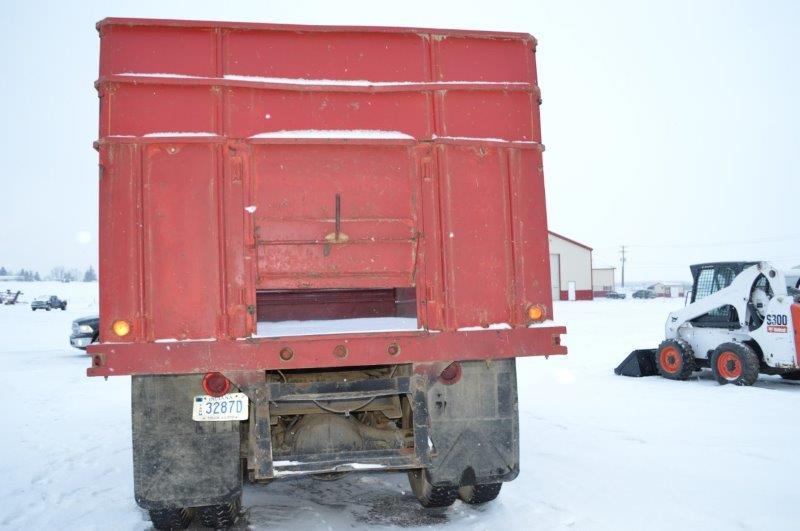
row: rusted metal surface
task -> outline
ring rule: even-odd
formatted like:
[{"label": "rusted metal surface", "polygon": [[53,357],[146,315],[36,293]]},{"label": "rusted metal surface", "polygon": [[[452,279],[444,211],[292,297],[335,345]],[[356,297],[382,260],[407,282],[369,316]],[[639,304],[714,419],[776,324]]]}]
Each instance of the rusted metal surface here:
[{"label": "rusted metal surface", "polygon": [[[407,299],[403,299],[404,295],[395,289],[379,289],[361,290],[285,290],[257,291],[257,314],[262,321],[271,321],[294,320],[399,316],[405,314]],[[415,311],[415,301],[411,300],[414,306],[411,310]]]},{"label": "rusted metal surface", "polygon": [[[559,345],[559,335],[567,331],[562,327],[431,333],[425,332],[345,334],[225,341],[200,341],[169,343],[119,343],[89,346],[96,360],[88,371],[93,376],[136,374],[145,365],[152,374],[195,373],[206,372],[211,367],[220,372],[235,371],[246,371],[255,367],[265,369],[288,369],[380,365],[421,361],[447,361],[484,359],[566,353],[566,347]],[[289,347],[294,355],[285,361],[280,352]],[[389,348],[395,344],[400,352],[392,356]],[[343,349],[347,355],[341,357]]]},{"label": "rusted metal surface", "polygon": [[[122,339],[103,328],[89,375],[147,374],[436,361],[566,353],[552,338],[564,329],[528,329],[527,308],[540,304],[551,315],[549,262],[533,37],[520,34],[385,28],[310,27],[123,19],[108,19],[98,24],[101,40],[100,77],[96,84],[100,98],[100,321],[127,320],[132,331]],[[255,339],[258,290],[415,290],[405,304],[415,304],[420,327],[441,334],[374,334],[333,338]],[[488,326],[499,322],[513,327],[501,333],[457,332],[459,328]],[[307,130],[329,132],[322,136],[287,132]]]}]

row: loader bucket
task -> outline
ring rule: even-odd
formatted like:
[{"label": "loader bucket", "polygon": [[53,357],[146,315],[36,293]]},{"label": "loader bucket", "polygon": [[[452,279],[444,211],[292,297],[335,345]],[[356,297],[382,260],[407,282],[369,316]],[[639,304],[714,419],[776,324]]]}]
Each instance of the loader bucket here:
[{"label": "loader bucket", "polygon": [[658,372],[655,361],[656,349],[642,349],[631,352],[619,366],[614,369],[615,374],[620,375],[634,377],[657,376]]}]

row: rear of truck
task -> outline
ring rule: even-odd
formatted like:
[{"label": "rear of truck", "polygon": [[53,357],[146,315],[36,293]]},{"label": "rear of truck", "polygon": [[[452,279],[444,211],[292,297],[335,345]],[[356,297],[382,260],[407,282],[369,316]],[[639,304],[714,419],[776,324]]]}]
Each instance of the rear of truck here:
[{"label": "rear of truck", "polygon": [[186,525],[194,511],[206,526],[231,524],[240,500],[243,477],[258,483],[301,475],[333,476],[350,471],[407,470],[414,494],[426,506],[487,502],[520,471],[515,356],[566,354],[559,337],[566,329],[549,325],[552,309],[534,38],[521,34],[390,28],[319,27],[106,18],[97,25],[101,40],[100,77],[96,84],[100,98],[100,344],[90,346],[90,376],[132,375],[133,451],[136,501],[149,511],[157,528]]}]

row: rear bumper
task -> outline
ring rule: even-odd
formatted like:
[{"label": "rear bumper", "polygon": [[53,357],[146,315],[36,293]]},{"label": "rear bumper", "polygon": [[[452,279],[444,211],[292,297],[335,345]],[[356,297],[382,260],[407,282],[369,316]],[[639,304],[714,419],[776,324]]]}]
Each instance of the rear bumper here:
[{"label": "rear bumper", "polygon": [[372,333],[206,341],[180,341],[164,343],[102,343],[89,346],[88,350],[92,357],[92,366],[86,371],[89,376],[133,375],[138,374],[188,374],[215,371],[223,372],[380,365],[391,364],[509,358],[526,356],[567,354],[567,348],[561,344],[560,335],[566,333],[566,327],[543,327],[472,331]]}]

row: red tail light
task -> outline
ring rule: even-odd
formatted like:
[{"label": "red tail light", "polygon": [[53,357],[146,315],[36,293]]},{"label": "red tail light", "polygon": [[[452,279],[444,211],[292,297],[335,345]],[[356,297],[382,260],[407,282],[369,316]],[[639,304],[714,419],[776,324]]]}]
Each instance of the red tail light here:
[{"label": "red tail light", "polygon": [[210,372],[203,377],[202,386],[206,394],[216,397],[222,396],[228,393],[231,387],[231,383],[225,376],[218,372]]},{"label": "red tail light", "polygon": [[439,378],[442,383],[446,385],[451,385],[459,381],[462,373],[461,366],[459,362],[453,362],[444,369],[441,373]]}]

